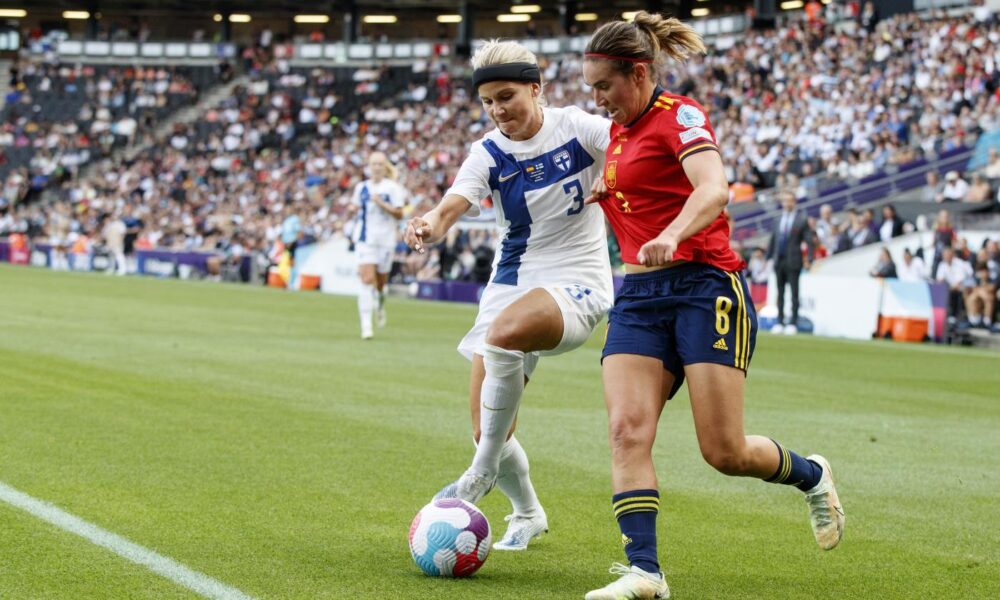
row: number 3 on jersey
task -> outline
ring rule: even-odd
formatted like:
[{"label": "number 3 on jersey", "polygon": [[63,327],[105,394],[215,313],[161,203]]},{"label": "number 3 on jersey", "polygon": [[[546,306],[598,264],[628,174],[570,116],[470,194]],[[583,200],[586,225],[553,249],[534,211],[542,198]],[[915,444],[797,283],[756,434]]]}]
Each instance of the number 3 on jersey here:
[{"label": "number 3 on jersey", "polygon": [[572,202],[573,202],[572,206],[568,209],[567,215],[570,216],[578,214],[581,212],[584,206],[584,198],[581,184],[579,180],[573,180],[563,185],[564,192],[573,195]]}]

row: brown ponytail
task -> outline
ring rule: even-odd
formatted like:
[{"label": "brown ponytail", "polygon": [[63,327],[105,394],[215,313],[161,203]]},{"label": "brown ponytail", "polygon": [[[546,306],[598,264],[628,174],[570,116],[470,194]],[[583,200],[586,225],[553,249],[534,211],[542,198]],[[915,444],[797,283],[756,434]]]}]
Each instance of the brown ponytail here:
[{"label": "brown ponytail", "polygon": [[655,77],[663,53],[676,61],[684,61],[691,53],[706,53],[706,48],[700,35],[688,25],[675,18],[665,18],[660,15],[641,11],[636,14],[632,23],[617,21],[606,23],[597,30],[589,41],[585,51],[588,59],[603,58],[612,61],[615,70],[624,73],[630,73],[635,62],[650,62]]}]

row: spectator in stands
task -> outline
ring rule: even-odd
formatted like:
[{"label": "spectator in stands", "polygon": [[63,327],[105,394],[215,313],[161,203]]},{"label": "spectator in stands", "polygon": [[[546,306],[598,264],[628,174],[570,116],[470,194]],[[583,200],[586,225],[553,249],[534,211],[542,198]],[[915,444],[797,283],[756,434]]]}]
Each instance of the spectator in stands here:
[{"label": "spectator in stands", "polygon": [[994,240],[986,240],[979,254],[979,262],[986,264],[991,282],[1000,288],[1000,241]]},{"label": "spectator in stands", "polygon": [[881,242],[889,242],[892,238],[897,237],[903,234],[903,222],[899,217],[894,206],[890,203],[882,207],[882,221],[878,228],[878,237]]},{"label": "spectator in stands", "polygon": [[943,251],[941,262],[938,264],[934,280],[946,284],[949,290],[948,317],[950,322],[956,322],[964,305],[964,291],[967,286],[972,283],[973,272],[967,261],[956,259],[954,248],[946,247]]},{"label": "spectator in stands", "polygon": [[880,250],[879,258],[874,267],[870,270],[869,274],[873,277],[878,278],[897,278],[897,273],[896,266],[887,247],[883,246]]},{"label": "spectator in stands", "polygon": [[858,217],[850,232],[851,248],[856,248],[877,242],[878,237],[873,227],[872,219],[874,213],[869,209],[865,209]]},{"label": "spectator in stands", "polygon": [[837,228],[833,220],[833,212],[831,204],[823,204],[820,208],[820,212],[819,217],[816,222],[816,230],[818,241],[825,249],[828,254],[836,253],[837,243]]},{"label": "spectator in stands", "polygon": [[879,17],[873,2],[870,0],[865,3],[859,19],[860,25],[870,34],[874,33],[879,21]]},{"label": "spectator in stands", "polygon": [[920,282],[927,281],[927,273],[926,266],[922,258],[913,254],[908,247],[904,250],[902,263],[897,267],[897,276],[901,281]]},{"label": "spectator in stands", "polygon": [[990,180],[995,180],[1000,179],[1000,153],[997,148],[991,147],[988,151],[988,157],[987,164],[983,172],[986,178]]},{"label": "spectator in stands", "polygon": [[935,256],[931,271],[936,279],[937,269],[943,255],[944,248],[953,248],[956,237],[955,230],[950,221],[950,214],[947,210],[943,209],[938,212],[934,225],[933,235]]},{"label": "spectator in stands", "polygon": [[965,290],[965,306],[970,324],[974,327],[982,326],[990,330],[993,325],[993,317],[997,302],[997,288],[995,282],[991,280],[988,265],[984,262],[980,262],[976,268],[973,281]]},{"label": "spectator in stands", "polygon": [[977,265],[977,255],[970,249],[967,237],[962,237],[957,239],[954,245],[956,259],[964,260],[969,263],[970,269],[975,270]]},{"label": "spectator in stands", "polygon": [[927,202],[933,202],[940,203],[944,201],[943,191],[945,186],[940,180],[939,176],[936,170],[930,169],[926,174],[926,186],[923,190],[923,194],[921,199]]},{"label": "spectator in stands", "polygon": [[993,19],[993,7],[988,4],[986,0],[975,0],[973,3],[976,7],[973,12],[975,19],[978,23],[990,23]]},{"label": "spectator in stands", "polygon": [[[814,252],[816,243],[815,234],[809,229],[805,212],[796,209],[796,197],[793,190],[784,189],[778,194],[784,210],[776,220],[768,250],[767,257],[773,268],[777,279],[778,295],[777,299],[778,311],[778,320],[772,329],[772,333],[796,334],[797,330],[799,303],[799,278],[803,268],[808,268]],[[784,301],[786,284],[791,290],[791,321],[785,324],[784,313],[785,305]],[[803,258],[803,245],[807,246],[806,259]]]},{"label": "spectator in stands", "polygon": [[963,179],[962,179],[957,171],[952,170],[947,173],[945,177],[945,184],[943,188],[938,202],[962,202],[966,200],[969,190],[969,184]]},{"label": "spectator in stands", "polygon": [[975,173],[970,188],[964,201],[971,203],[979,203],[991,200],[992,192],[990,184],[981,173]]},{"label": "spectator in stands", "polygon": [[752,251],[751,255],[747,263],[747,277],[750,289],[752,301],[757,308],[761,307],[766,303],[767,289],[767,285],[770,271],[766,255],[765,249],[760,247],[755,247]]}]

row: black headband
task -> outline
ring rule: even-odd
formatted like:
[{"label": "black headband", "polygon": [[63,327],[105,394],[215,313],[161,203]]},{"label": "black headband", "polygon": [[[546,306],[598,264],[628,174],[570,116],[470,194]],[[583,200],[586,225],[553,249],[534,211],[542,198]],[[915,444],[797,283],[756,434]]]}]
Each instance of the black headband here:
[{"label": "black headband", "polygon": [[473,73],[473,86],[476,90],[484,83],[495,81],[509,81],[541,83],[541,76],[539,68],[536,64],[524,62],[511,63],[491,65],[475,69]]}]

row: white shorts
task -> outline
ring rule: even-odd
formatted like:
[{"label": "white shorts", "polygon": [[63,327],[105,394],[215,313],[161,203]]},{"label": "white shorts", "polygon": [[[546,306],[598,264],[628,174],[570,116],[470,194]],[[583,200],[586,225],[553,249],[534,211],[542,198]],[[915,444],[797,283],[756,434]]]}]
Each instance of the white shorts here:
[{"label": "white shorts", "polygon": [[[526,353],[524,371],[526,376],[530,376],[540,356],[555,355],[567,352],[580,346],[588,340],[593,330],[605,316],[612,305],[613,300],[597,290],[576,284],[541,287],[556,300],[562,314],[564,330],[561,341],[554,349]],[[488,330],[494,319],[508,306],[527,293],[538,288],[513,286],[500,284],[489,284],[482,293],[476,322],[460,343],[457,350],[471,361],[474,354],[482,354],[481,348],[485,341]]]},{"label": "white shorts", "polygon": [[359,265],[375,264],[378,273],[385,274],[390,272],[392,266],[394,250],[393,246],[371,244],[364,242],[358,242],[355,247]]}]

